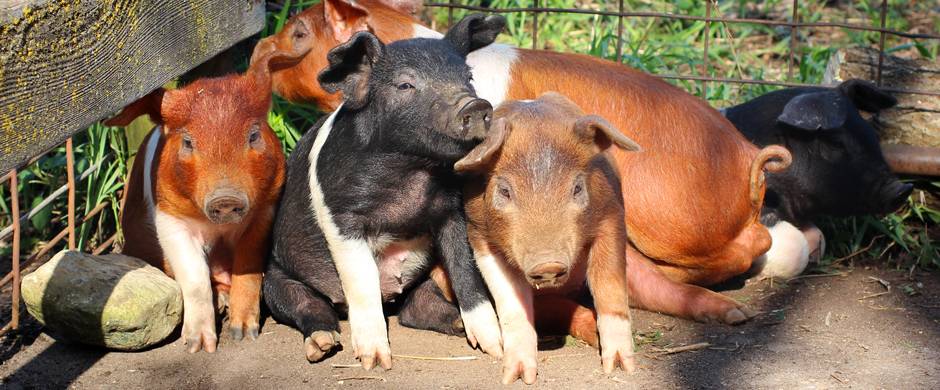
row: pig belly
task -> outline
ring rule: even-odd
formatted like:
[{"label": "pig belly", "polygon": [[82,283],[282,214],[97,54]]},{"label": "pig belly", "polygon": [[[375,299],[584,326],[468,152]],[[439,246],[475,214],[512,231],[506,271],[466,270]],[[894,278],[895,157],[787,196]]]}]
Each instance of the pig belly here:
[{"label": "pig belly", "polygon": [[383,302],[391,302],[406,289],[429,270],[431,265],[430,254],[430,238],[425,235],[417,238],[405,241],[382,242],[386,240],[379,240],[375,257],[379,274]]}]

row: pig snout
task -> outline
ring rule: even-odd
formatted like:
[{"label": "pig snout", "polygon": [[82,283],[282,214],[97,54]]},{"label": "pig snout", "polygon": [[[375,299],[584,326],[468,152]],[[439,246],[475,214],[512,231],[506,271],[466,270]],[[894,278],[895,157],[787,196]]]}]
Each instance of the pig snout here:
[{"label": "pig snout", "polygon": [[526,277],[529,283],[535,288],[561,286],[567,278],[569,269],[568,264],[553,260],[547,259],[538,262],[526,270]]},{"label": "pig snout", "polygon": [[474,99],[463,106],[457,114],[458,118],[458,126],[457,133],[461,138],[468,139],[477,139],[484,138],[488,132],[490,120],[492,118],[493,110],[492,106],[487,100],[481,99]]},{"label": "pig snout", "polygon": [[883,194],[883,202],[884,208],[881,212],[890,213],[896,211],[904,204],[913,192],[913,185],[909,183],[902,183],[899,181],[893,181],[885,187]]},{"label": "pig snout", "polygon": [[206,197],[206,206],[204,212],[207,217],[215,224],[225,224],[236,223],[242,220],[247,214],[249,210],[249,203],[245,193],[237,190],[218,190]]}]

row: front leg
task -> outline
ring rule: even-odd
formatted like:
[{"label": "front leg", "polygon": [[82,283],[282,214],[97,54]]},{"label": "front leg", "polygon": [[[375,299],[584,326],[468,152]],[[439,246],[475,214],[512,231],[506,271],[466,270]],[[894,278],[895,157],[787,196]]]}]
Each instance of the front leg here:
[{"label": "front leg", "polygon": [[386,369],[390,369],[392,364],[385,319],[382,306],[382,296],[380,286],[380,277],[376,261],[366,241],[346,238],[338,235],[326,235],[329,246],[342,286],[348,305],[348,314],[351,330],[351,336],[354,355],[360,359],[362,367],[368,371],[377,364]]},{"label": "front leg", "polygon": [[604,372],[609,374],[618,366],[627,371],[635,371],[634,348],[630,316],[626,275],[623,271],[626,267],[626,236],[623,219],[618,216],[613,216],[602,221],[598,228],[598,234],[589,254],[587,279],[590,287],[598,317],[597,321]]},{"label": "front leg", "polygon": [[179,283],[182,293],[184,310],[182,331],[185,343],[189,345],[189,352],[194,353],[203,348],[210,353],[215,351],[217,343],[215,327],[215,315],[212,302],[212,292],[208,262],[203,247],[191,231],[187,223],[176,217],[158,210],[155,214],[155,224],[158,238],[165,257],[171,268],[175,279]]},{"label": "front leg", "polygon": [[502,357],[499,323],[492,305],[486,293],[487,289],[475,264],[472,250],[467,237],[467,226],[463,213],[457,212],[442,225],[440,233],[437,237],[437,246],[441,253],[442,261],[452,285],[468,340],[475,348],[478,344],[482,351],[493,356]]},{"label": "front leg", "polygon": [[262,273],[264,265],[264,259],[269,248],[269,241],[272,225],[271,221],[274,211],[272,206],[271,210],[264,210],[253,220],[245,233],[241,235],[235,245],[232,273],[232,282],[230,296],[230,330],[234,340],[240,340],[246,335],[253,340],[257,340],[259,333],[259,323],[262,282]]},{"label": "front leg", "polygon": [[498,258],[486,248],[475,248],[476,262],[494,298],[502,331],[502,338],[504,342],[503,384],[510,384],[520,377],[527,384],[533,384],[537,375],[537,335],[534,324],[533,299],[532,288],[518,270],[510,266],[505,258]]}]

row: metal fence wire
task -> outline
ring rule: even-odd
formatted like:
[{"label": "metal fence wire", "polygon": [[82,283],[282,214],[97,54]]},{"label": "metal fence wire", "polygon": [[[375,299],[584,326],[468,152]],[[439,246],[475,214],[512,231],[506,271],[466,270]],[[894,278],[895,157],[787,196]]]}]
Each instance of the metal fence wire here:
[{"label": "metal fence wire", "polygon": [[[75,183],[82,180],[101,165],[91,167],[76,180],[73,167],[74,161],[71,137],[66,143],[68,167],[68,184],[45,199],[41,204],[21,216],[17,183],[17,174],[45,154],[37,156],[19,166],[0,178],[0,186],[9,183],[11,198],[12,224],[1,229],[0,240],[4,240],[12,234],[12,271],[0,281],[0,288],[12,280],[12,317],[10,322],[0,329],[0,336],[18,327],[21,310],[19,306],[19,285],[20,269],[45,254],[68,235],[68,249],[76,249],[75,238],[75,228],[91,219],[109,205],[103,202],[76,222],[75,209]],[[453,25],[453,9],[459,9],[495,13],[532,12],[532,48],[539,48],[538,24],[540,14],[557,13],[586,14],[604,16],[614,16],[618,18],[616,58],[619,63],[622,59],[623,27],[623,18],[662,18],[725,23],[744,23],[788,27],[792,37],[796,37],[796,30],[800,28],[840,28],[881,33],[876,84],[887,92],[920,94],[940,96],[940,91],[909,90],[882,87],[882,78],[885,35],[890,34],[901,37],[919,39],[940,39],[939,34],[912,34],[885,28],[888,8],[888,0],[882,0],[880,27],[846,23],[816,22],[798,22],[799,0],[793,0],[791,21],[711,17],[711,10],[718,7],[714,1],[707,0],[706,17],[654,12],[624,12],[624,0],[617,0],[618,12],[574,9],[545,8],[539,6],[539,0],[533,0],[535,6],[527,8],[510,8],[498,9],[458,4],[453,0],[448,3],[428,2],[424,6],[449,8],[449,23]],[[68,226],[40,250],[21,263],[20,259],[21,223],[48,205],[56,197],[64,193],[66,187],[69,194]],[[656,76],[669,79],[701,81],[706,91],[704,83],[711,82],[742,84],[758,84],[793,87],[822,85],[792,82],[794,58],[797,39],[791,39],[789,50],[787,82],[751,79],[661,74]],[[708,74],[709,24],[705,23],[702,74]],[[92,251],[95,255],[109,249],[117,237],[116,233]]]},{"label": "metal fence wire", "polygon": [[[533,14],[531,24],[533,49],[539,48],[538,31],[539,14],[554,13],[582,14],[618,17],[616,56],[617,63],[622,61],[623,29],[623,17],[642,18],[661,18],[710,22],[705,24],[703,47],[703,74],[708,74],[709,64],[709,24],[712,22],[790,27],[790,37],[796,37],[797,28],[843,28],[851,30],[881,32],[878,55],[877,77],[874,83],[884,91],[894,93],[907,93],[940,96],[940,91],[909,90],[883,87],[882,82],[883,63],[885,50],[885,33],[900,37],[918,39],[940,39],[940,34],[918,34],[902,32],[885,27],[889,8],[887,0],[882,0],[880,27],[846,23],[820,22],[799,22],[800,0],[793,0],[791,21],[713,17],[710,12],[718,7],[715,1],[707,0],[706,17],[667,13],[649,12],[624,12],[624,0],[617,0],[618,11],[606,11],[575,9],[547,8],[539,6],[539,0],[534,0],[534,6],[526,8],[491,8],[459,4],[454,0],[448,3],[428,2],[424,6],[450,8],[448,24],[453,25],[453,9],[460,9],[492,13],[509,13],[528,12]],[[701,81],[705,90],[704,83],[713,82],[740,84],[757,84],[792,87],[820,86],[829,87],[825,85],[793,82],[793,68],[797,39],[791,39],[789,48],[787,82],[752,79],[666,74],[655,75],[667,79]]]}]

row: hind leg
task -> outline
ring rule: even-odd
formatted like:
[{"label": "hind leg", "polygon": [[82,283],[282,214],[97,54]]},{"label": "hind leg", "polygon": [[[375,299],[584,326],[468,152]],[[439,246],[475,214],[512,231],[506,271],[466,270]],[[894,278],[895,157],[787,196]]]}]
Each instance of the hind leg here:
[{"label": "hind leg", "polygon": [[719,283],[746,272],[749,270],[754,260],[768,251],[771,247],[772,239],[770,234],[764,226],[758,223],[752,223],[746,228],[733,240],[719,250],[704,256],[689,256],[683,259],[671,259],[667,261],[657,261],[656,263],[665,275],[676,282],[704,286],[708,286]]},{"label": "hind leg", "polygon": [[739,324],[755,316],[756,312],[733,299],[700,287],[677,282],[671,279],[649,259],[628,244],[627,249],[627,283],[631,306],[665,314],[687,318],[707,323],[712,318],[727,324]]},{"label": "hind leg", "polygon": [[434,331],[450,335],[465,336],[463,324],[457,305],[447,300],[442,291],[433,278],[427,278],[418,286],[413,289],[402,304],[399,313],[399,321],[401,325],[417,329]]},{"label": "hind leg", "polygon": [[321,294],[301,282],[289,278],[277,265],[272,263],[268,268],[264,278],[263,289],[265,301],[272,313],[273,317],[282,323],[299,329],[305,338],[305,354],[308,360],[312,362],[318,361],[338,346],[340,341],[338,317],[330,301]]}]

